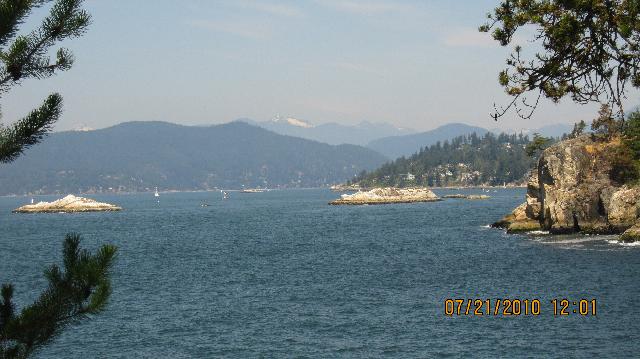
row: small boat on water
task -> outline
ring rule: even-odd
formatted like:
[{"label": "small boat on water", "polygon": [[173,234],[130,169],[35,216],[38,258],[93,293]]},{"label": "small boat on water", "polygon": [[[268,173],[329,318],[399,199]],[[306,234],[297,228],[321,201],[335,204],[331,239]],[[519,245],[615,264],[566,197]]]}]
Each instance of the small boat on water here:
[{"label": "small boat on water", "polygon": [[222,198],[223,200],[228,199],[229,199],[229,196],[227,192],[222,190],[221,189]]},{"label": "small boat on water", "polygon": [[155,187],[155,190],[154,197],[159,197],[158,187]]}]

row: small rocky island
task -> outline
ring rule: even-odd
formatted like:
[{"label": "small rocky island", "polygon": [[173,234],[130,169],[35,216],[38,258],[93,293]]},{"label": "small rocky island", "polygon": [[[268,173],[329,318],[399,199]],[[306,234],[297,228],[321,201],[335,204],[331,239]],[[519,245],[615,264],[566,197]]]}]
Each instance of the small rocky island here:
[{"label": "small rocky island", "polygon": [[339,184],[337,185],[332,185],[330,188],[331,191],[335,192],[356,191],[361,191],[366,189],[359,186],[361,185],[357,184],[353,184],[349,185],[345,184]]},{"label": "small rocky island", "polygon": [[110,211],[120,211],[122,208],[111,204],[98,202],[91,199],[81,197],[77,197],[73,195],[67,195],[66,197],[52,202],[41,202],[34,204],[26,205],[18,208],[13,211],[15,213],[58,213],[62,212],[66,213],[77,212],[87,212]]},{"label": "small rocky island", "polygon": [[364,192],[359,192],[352,194],[343,194],[340,199],[335,200],[329,203],[332,205],[357,205],[380,204],[402,203],[427,202],[440,201],[441,199],[430,190],[425,188],[406,188],[402,189],[389,187],[390,188],[377,188]]},{"label": "small rocky island", "polygon": [[491,226],[504,228],[511,233],[545,230],[553,234],[572,233],[597,234],[622,234],[621,241],[640,241],[640,225],[637,221],[640,213],[640,187],[617,182],[613,176],[616,164],[615,154],[621,144],[619,138],[608,141],[597,141],[589,135],[584,135],[577,138],[562,141],[544,150],[538,161],[537,168],[533,170],[528,181],[526,200],[511,213]]},{"label": "small rocky island", "polygon": [[460,199],[479,200],[488,199],[491,197],[487,195],[482,195],[472,194],[468,195],[460,194],[451,194],[449,195],[445,195],[441,198],[448,199]]}]

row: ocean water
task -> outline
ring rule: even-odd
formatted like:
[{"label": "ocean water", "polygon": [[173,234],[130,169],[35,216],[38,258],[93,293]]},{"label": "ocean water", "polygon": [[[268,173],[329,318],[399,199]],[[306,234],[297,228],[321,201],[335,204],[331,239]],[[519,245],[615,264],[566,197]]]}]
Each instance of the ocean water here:
[{"label": "ocean water", "polygon": [[[106,312],[68,328],[51,344],[38,353],[37,358],[55,358],[370,357],[634,357],[640,352],[640,317],[637,299],[640,292],[640,247],[616,244],[611,237],[587,236],[512,235],[485,227],[523,201],[523,189],[500,189],[484,201],[449,199],[441,202],[376,206],[329,206],[326,202],[339,196],[327,190],[288,190],[251,194],[231,193],[231,198],[223,201],[218,193],[161,193],[159,204],[151,194],[97,195],[90,197],[120,205],[126,210],[114,213],[56,214],[11,214],[10,210],[29,201],[29,197],[0,198],[0,281],[15,283],[18,303],[30,303],[45,286],[42,269],[60,261],[62,240],[66,232],[81,232],[84,247],[95,249],[102,243],[116,243],[120,253],[113,271],[113,296]],[[444,302],[448,298],[496,299],[540,299],[540,316],[446,316]],[[554,316],[550,299],[597,299],[597,316]],[[480,193],[476,190],[453,191],[441,190],[436,193]],[[55,197],[43,196],[36,200],[51,200]]]}]

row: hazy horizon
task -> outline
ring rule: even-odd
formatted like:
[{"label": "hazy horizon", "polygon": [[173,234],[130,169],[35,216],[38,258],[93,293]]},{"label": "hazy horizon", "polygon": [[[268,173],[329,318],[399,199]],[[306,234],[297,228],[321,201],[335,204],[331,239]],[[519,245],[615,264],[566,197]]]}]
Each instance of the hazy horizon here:
[{"label": "hazy horizon", "polygon": [[[277,133],[279,132],[262,126],[262,124],[270,120],[257,120],[249,118],[237,118],[232,120],[222,122],[200,123],[193,124],[185,123],[180,123],[168,120],[137,120],[109,123],[104,126],[96,128],[81,124],[73,128],[55,128],[50,132],[55,133],[71,131],[74,132],[101,130],[127,123],[138,122],[144,123],[146,122],[151,123],[156,122],[187,126],[203,127],[223,125],[239,121],[247,123],[250,125],[257,125],[269,131]],[[460,121],[452,121],[450,122],[437,124],[432,127],[423,129],[419,129],[404,127],[396,127],[400,130],[406,130],[406,135],[414,134],[431,131],[447,125],[462,125],[482,127],[487,130],[495,133],[499,132],[514,133],[521,131],[526,134],[532,130],[544,128],[565,125],[562,123],[554,123],[537,126],[535,123],[524,123],[520,126],[513,127],[499,126],[500,123],[493,122],[493,126],[488,126],[476,125]],[[368,122],[373,125],[395,125],[390,122],[375,122],[364,120],[357,123],[347,123],[329,122],[315,123],[309,122],[313,127],[309,129],[328,124],[336,124],[356,127],[363,124],[363,122]],[[388,136],[382,136],[385,137],[403,136],[400,134],[391,134]],[[284,120],[288,117],[280,117]],[[298,120],[303,120],[305,119],[294,118]]]},{"label": "hazy horizon", "polygon": [[[85,7],[94,19],[87,34],[64,44],[74,52],[76,62],[73,68],[44,81],[30,79],[7,94],[2,102],[2,123],[12,123],[40,104],[49,93],[56,91],[64,96],[66,110],[54,130],[61,131],[87,127],[98,129],[129,121],[163,121],[187,125],[223,124],[243,117],[265,122],[278,114],[304,120],[317,125],[330,122],[351,125],[366,121],[374,123],[385,122],[423,132],[453,121],[488,128],[525,129],[560,123],[567,124],[594,118],[597,105],[579,106],[566,99],[559,106],[543,100],[532,120],[520,120],[513,111],[496,123],[489,116],[494,104],[506,104],[508,99],[496,79],[511,48],[501,48],[488,35],[477,32],[477,27],[484,22],[485,14],[499,3],[494,0],[449,2],[316,0],[302,1],[141,1],[133,2],[88,0]],[[33,29],[48,8],[44,7],[30,17],[25,29]],[[640,103],[635,90],[629,94],[629,107]]]}]

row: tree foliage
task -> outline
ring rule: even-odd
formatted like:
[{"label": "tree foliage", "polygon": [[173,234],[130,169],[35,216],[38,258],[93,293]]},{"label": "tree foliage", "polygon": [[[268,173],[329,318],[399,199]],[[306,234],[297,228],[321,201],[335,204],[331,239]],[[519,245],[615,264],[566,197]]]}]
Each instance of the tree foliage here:
[{"label": "tree foliage", "polygon": [[625,123],[623,133],[623,142],[630,150],[634,159],[636,160],[640,160],[640,110],[635,110],[634,112],[630,113]]},{"label": "tree foliage", "polygon": [[[18,313],[13,299],[14,289],[13,284],[4,284],[0,291],[0,358],[26,358],[53,339],[67,326],[89,315],[98,313],[104,309],[111,293],[110,270],[116,255],[116,248],[111,245],[103,245],[95,255],[80,249],[80,235],[70,234],[65,237],[63,253],[63,269],[54,264],[44,272],[49,285],[33,304],[26,306]],[[42,79],[53,75],[56,71],[69,69],[73,62],[72,54],[63,47],[57,51],[56,60],[52,62],[47,54],[50,48],[60,41],[81,35],[89,24],[90,16],[81,8],[82,0],[0,0],[0,96],[25,79],[32,78]],[[51,125],[59,119],[62,109],[62,97],[53,93],[45,100],[43,105],[9,127],[0,125],[0,163],[13,162],[26,148],[39,142],[50,129]],[[50,13],[37,29],[25,35],[18,35],[19,27],[34,9],[52,2]]]},{"label": "tree foliage", "polygon": [[467,136],[460,136],[449,141],[439,142],[429,147],[422,149],[417,153],[407,158],[403,157],[397,159],[372,172],[359,174],[352,183],[357,183],[364,187],[395,186],[399,187],[412,186],[428,186],[432,187],[447,186],[486,185],[500,185],[520,181],[526,174],[533,164],[533,160],[527,157],[524,149],[529,140],[527,136],[488,133],[481,137],[474,134]]},{"label": "tree foliage", "polygon": [[574,123],[574,126],[572,131],[569,135],[568,137],[571,138],[575,138],[583,134],[586,127],[586,122],[583,120],[582,120],[577,123]]},{"label": "tree foliage", "polygon": [[533,140],[525,146],[525,152],[528,157],[534,158],[538,158],[541,153],[554,141],[550,138],[544,137],[537,133],[534,133]]},{"label": "tree foliage", "polygon": [[610,107],[603,104],[600,109],[598,113],[598,117],[594,119],[591,125],[591,128],[594,134],[598,137],[605,140],[610,140],[614,136],[620,133],[620,129],[622,125],[620,121],[616,120]]},{"label": "tree foliage", "polygon": [[54,264],[43,273],[49,282],[47,288],[34,303],[24,308],[18,313],[13,299],[14,287],[10,284],[2,285],[0,304],[0,358],[25,358],[52,340],[64,327],[90,315],[98,313],[104,309],[111,293],[110,270],[116,257],[116,248],[111,245],[104,245],[94,254],[80,248],[80,235],[70,234],[65,237],[63,252],[63,270]]},{"label": "tree foliage", "polygon": [[45,143],[31,149],[27,155],[5,167],[7,171],[0,171],[0,195],[33,193],[38,194],[79,192],[88,193],[103,191],[148,191],[158,185],[159,189],[196,190],[210,190],[215,188],[264,187],[319,187],[344,181],[353,177],[363,169],[375,169],[388,160],[375,151],[355,145],[343,145],[333,146],[300,138],[279,135],[258,127],[239,122],[207,127],[197,127],[147,122],[143,123],[126,123],[107,129],[85,132],[76,131],[50,134]]},{"label": "tree foliage", "polygon": [[[518,31],[524,27],[536,29],[531,44],[534,49],[540,49],[529,59],[525,58],[522,47],[517,46],[507,61],[507,68],[499,74],[499,82],[513,99],[506,108],[496,109],[494,119],[504,115],[509,108],[514,106],[521,117],[530,118],[542,95],[556,102],[567,96],[579,104],[594,102],[604,103],[618,110],[618,117],[623,118],[622,104],[628,82],[635,88],[640,88],[640,0],[504,0],[489,16],[489,22],[479,28],[482,32],[492,32],[493,38],[503,46],[509,45]],[[534,93],[535,101],[527,100],[527,94]]]},{"label": "tree foliage", "polygon": [[[80,36],[84,33],[90,22],[90,15],[82,9],[83,0],[0,0],[0,96],[26,79],[32,78],[41,79],[51,76],[58,71],[68,70],[73,65],[73,57],[70,51],[64,48],[58,49],[53,62],[49,55],[51,48],[63,40]],[[62,110],[62,97],[54,93],[49,96],[39,108],[9,126],[0,126],[0,162],[10,162],[19,156],[25,149],[41,140],[59,118]],[[19,35],[19,28],[34,9],[51,4],[50,12],[42,21],[39,27],[24,35]]]}]

